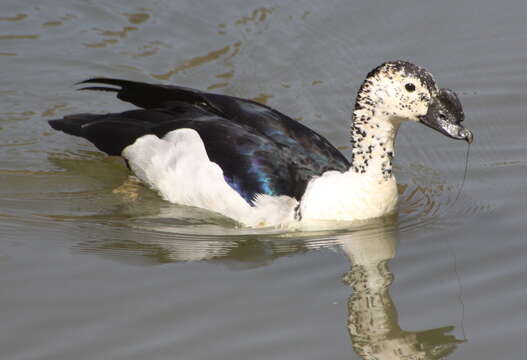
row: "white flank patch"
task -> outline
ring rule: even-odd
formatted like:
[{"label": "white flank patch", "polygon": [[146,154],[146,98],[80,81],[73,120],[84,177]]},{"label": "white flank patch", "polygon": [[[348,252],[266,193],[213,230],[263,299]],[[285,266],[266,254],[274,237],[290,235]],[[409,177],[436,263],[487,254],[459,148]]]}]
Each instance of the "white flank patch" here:
[{"label": "white flank patch", "polygon": [[255,227],[274,226],[294,222],[294,209],[297,204],[296,200],[286,196],[273,197],[265,195],[258,195],[255,200],[255,206],[251,207],[235,190],[228,185],[224,178],[222,169],[215,163],[210,161],[205,149],[204,143],[197,132],[191,129],[178,129],[168,133],[161,139],[154,135],[146,135],[137,139],[133,144],[125,148],[122,154],[128,161],[132,170],[138,178],[155,190],[166,200],[178,204],[198,207],[219,213],[235,220],[246,226]]},{"label": "white flank patch", "polygon": [[294,215],[298,201],[287,196],[256,195],[254,206],[250,206],[224,179],[222,169],[215,163],[210,161],[203,142],[198,133],[191,129],[178,129],[167,134],[161,139],[154,135],[147,135],[137,139],[135,143],[125,148],[122,155],[128,160],[131,168],[137,177],[161,195],[163,199],[173,203],[201,208],[216,212],[231,218],[248,227],[273,227],[302,228],[313,220],[352,221],[379,217],[395,211],[397,203],[397,190],[395,177],[385,181],[379,173],[360,174],[350,171],[344,173],[330,171],[310,181],[301,202],[302,223],[295,222]]}]

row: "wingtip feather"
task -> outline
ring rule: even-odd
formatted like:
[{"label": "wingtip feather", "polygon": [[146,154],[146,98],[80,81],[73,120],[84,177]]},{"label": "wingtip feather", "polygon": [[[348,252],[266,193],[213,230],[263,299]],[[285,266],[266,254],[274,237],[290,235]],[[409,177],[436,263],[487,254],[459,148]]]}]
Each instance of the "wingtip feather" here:
[{"label": "wingtip feather", "polygon": [[117,88],[105,87],[98,87],[92,86],[94,87],[85,87],[77,89],[79,91],[85,90],[96,91],[115,92],[117,92],[121,90]]}]

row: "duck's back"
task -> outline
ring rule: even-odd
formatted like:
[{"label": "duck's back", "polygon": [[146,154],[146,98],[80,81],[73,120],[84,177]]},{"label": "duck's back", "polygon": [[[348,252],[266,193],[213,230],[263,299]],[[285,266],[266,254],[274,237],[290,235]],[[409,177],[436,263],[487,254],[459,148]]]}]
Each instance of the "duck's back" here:
[{"label": "duck's back", "polygon": [[273,196],[286,195],[300,200],[310,179],[329,170],[347,171],[349,164],[345,157],[322,136],[294,120],[269,107],[252,101],[229,96],[205,93],[181,87],[150,84],[112,79],[94,79],[83,82],[113,85],[117,87],[99,86],[85,88],[92,90],[115,91],[118,98],[144,108],[120,113],[98,115],[92,114],[77,114],[50,121],[52,128],[89,140],[99,149],[110,155],[122,155],[123,150],[142,136],[152,134],[161,138],[171,131],[183,128],[196,129],[203,142],[209,159],[220,167],[227,183],[251,204],[256,194],[264,194]]}]

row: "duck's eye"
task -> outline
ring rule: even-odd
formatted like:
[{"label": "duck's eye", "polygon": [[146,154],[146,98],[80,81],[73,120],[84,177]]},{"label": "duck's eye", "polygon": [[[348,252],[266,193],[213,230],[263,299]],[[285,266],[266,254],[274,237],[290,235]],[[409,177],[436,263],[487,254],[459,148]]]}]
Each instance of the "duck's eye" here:
[{"label": "duck's eye", "polygon": [[414,84],[412,83],[407,83],[406,85],[405,83],[405,88],[408,92],[412,92],[416,89]]}]

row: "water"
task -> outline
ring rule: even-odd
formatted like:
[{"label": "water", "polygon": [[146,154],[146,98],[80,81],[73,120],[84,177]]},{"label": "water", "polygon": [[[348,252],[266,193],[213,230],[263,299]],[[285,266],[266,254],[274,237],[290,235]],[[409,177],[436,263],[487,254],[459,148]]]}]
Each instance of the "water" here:
[{"label": "water", "polygon": [[[0,243],[0,352],[2,359],[432,359],[524,359],[527,253],[524,237],[526,227],[525,92],[527,86],[525,17],[527,5],[524,1],[366,1],[355,4],[345,1],[151,1],[36,1],[4,0],[0,5]],[[398,216],[340,232],[282,233],[235,229],[229,221],[194,209],[183,209],[165,203],[149,190],[127,181],[127,170],[119,159],[105,157],[84,140],[51,131],[44,120],[75,112],[108,112],[130,108],[107,94],[74,92],[71,84],[88,77],[103,76],[172,83],[258,99],[318,130],[347,152],[349,115],[357,88],[369,70],[383,61],[400,58],[410,60],[431,69],[440,85],[457,91],[465,108],[466,124],[475,134],[466,182],[456,202],[464,172],[466,147],[417,124],[403,126],[398,136],[396,170],[401,192],[401,207]]]}]

